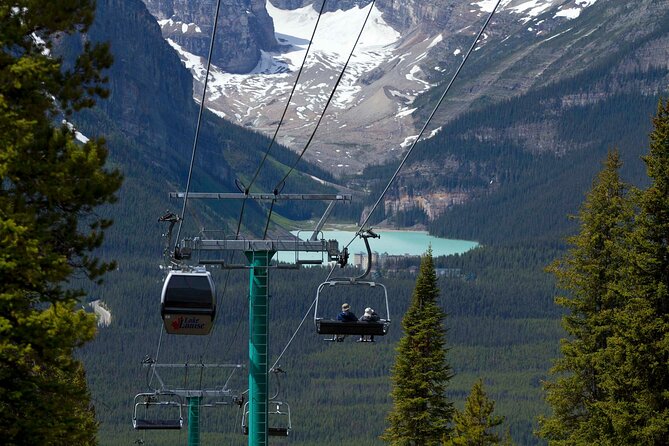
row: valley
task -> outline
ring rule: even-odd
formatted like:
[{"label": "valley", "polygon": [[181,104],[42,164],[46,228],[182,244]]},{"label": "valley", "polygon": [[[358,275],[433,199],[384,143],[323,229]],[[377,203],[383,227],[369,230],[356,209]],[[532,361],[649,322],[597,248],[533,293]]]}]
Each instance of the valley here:
[{"label": "valley", "polygon": [[[108,42],[115,63],[105,70],[107,97],[98,97],[94,107],[74,111],[64,124],[66,147],[87,155],[85,143],[104,136],[107,168],[121,171],[124,184],[103,205],[71,210],[69,203],[97,190],[71,182],[54,183],[56,210],[82,228],[99,218],[89,245],[91,257],[114,262],[101,283],[76,273],[43,294],[82,286],[82,298],[65,301],[100,316],[94,339],[94,325],[61,356],[75,359],[46,377],[75,377],[77,404],[56,395],[18,400],[17,407],[74,408],[62,416],[88,414],[97,444],[183,445],[188,431],[133,430],[134,396],[159,387],[146,364],[175,364],[164,374],[170,386],[201,389],[208,385],[233,388],[236,400],[202,405],[202,444],[248,445],[250,438],[242,433],[243,405],[248,399],[252,309],[249,251],[175,259],[175,238],[194,243],[208,238],[270,244],[294,231],[313,229],[328,203],[278,200],[281,194],[350,194],[353,199],[335,207],[324,228],[344,233],[346,243],[364,221],[384,238],[372,241],[373,279],[388,287],[391,322],[388,334],[373,343],[327,342],[316,331],[314,303],[319,285],[333,273],[348,280],[361,274],[366,258],[352,247],[347,268],[329,264],[269,268],[267,278],[268,359],[287,373],[268,387],[291,406],[292,426],[289,438],[273,438],[273,443],[300,446],[380,446],[393,404],[391,377],[405,331],[403,324],[414,295],[420,255],[433,247],[439,307],[444,311],[446,361],[454,373],[442,395],[461,410],[473,384],[480,378],[504,423],[497,430],[519,445],[546,445],[536,434],[539,417],[550,412],[544,385],[568,335],[561,321],[568,310],[555,304],[557,297],[570,294],[545,268],[569,252],[567,238],[580,230],[579,210],[612,149],[620,152],[620,176],[631,189],[647,187],[650,181],[643,159],[649,152],[652,119],[669,88],[669,3],[663,0],[616,2],[588,0],[504,0],[416,148],[396,175],[399,163],[430,115],[496,1],[398,0],[326,2],[315,37],[310,41],[322,2],[313,0],[230,0],[222,1],[204,107],[199,114],[216,0],[97,0],[95,21],[85,35],[58,35],[53,50],[72,68],[74,56],[89,42]],[[160,313],[164,273],[176,261],[205,262],[217,289],[215,327],[208,336],[168,336]],[[59,244],[70,232],[55,233],[46,221],[43,234],[24,246],[8,210],[15,201],[2,199],[3,229],[9,253],[0,263],[28,289],[10,293],[12,305],[50,323],[29,273],[41,272],[42,248],[66,253],[56,266],[78,266],[89,258],[74,258]],[[19,176],[29,204],[44,179],[61,178],[58,157],[17,130],[17,149],[0,159],[16,177],[3,177],[4,194]],[[304,159],[298,156],[314,129],[368,12],[369,21]],[[334,315],[345,301],[359,313],[371,303],[372,293],[349,293],[329,301]],[[167,194],[188,189],[192,192],[235,194],[235,199],[181,200]],[[52,326],[36,331],[27,323],[26,346],[37,340],[50,355]],[[230,363],[239,369],[230,382],[199,364]],[[70,172],[86,171],[83,155],[67,166]],[[454,251],[437,251],[436,242],[459,241]],[[64,336],[73,336],[69,323],[75,310],[61,319]],[[38,217],[55,201],[46,200],[30,209]],[[32,411],[4,411],[22,423]],[[296,90],[282,122],[281,116],[293,86]],[[265,193],[267,201],[247,199],[246,194]],[[9,114],[1,113],[2,124],[16,124]],[[44,55],[38,44],[28,54]],[[311,42],[302,74],[296,78]],[[36,43],[30,33],[20,42]],[[19,223],[29,215],[15,212]]]}]

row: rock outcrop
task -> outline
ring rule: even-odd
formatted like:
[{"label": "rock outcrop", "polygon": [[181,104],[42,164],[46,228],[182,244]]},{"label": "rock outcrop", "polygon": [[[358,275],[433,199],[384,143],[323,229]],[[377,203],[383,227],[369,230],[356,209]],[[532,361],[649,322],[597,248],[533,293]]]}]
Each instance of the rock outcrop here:
[{"label": "rock outcrop", "polygon": [[[221,3],[216,38],[212,60],[215,65],[231,73],[246,73],[253,69],[260,59],[261,51],[271,51],[279,47],[274,35],[273,21],[266,11],[265,0],[226,0]],[[191,53],[204,57],[208,55],[216,8],[217,0],[204,0],[195,2],[187,0],[145,0],[148,9],[157,19],[161,25],[164,37],[172,40]]]}]

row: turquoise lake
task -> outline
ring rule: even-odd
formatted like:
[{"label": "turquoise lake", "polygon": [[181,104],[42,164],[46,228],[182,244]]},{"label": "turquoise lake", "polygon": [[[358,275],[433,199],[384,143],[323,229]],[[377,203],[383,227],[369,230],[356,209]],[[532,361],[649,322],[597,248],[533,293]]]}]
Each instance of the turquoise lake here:
[{"label": "turquoise lake", "polygon": [[[433,256],[438,256],[464,253],[478,246],[478,242],[470,241],[438,238],[430,235],[426,232],[412,231],[393,231],[373,230],[381,238],[369,239],[371,250],[380,254],[386,253],[390,255],[420,255],[426,252],[428,247],[432,246]],[[361,252],[366,252],[364,241],[358,237],[351,231],[332,230],[334,231],[322,231],[323,239],[336,239],[339,243],[341,249],[354,239],[348,248],[351,255]],[[282,261],[292,261],[294,256],[292,253],[280,253],[277,258]],[[298,257],[305,260],[321,258],[318,254],[302,254]],[[308,239],[312,232],[304,231],[299,233],[300,239]]]}]

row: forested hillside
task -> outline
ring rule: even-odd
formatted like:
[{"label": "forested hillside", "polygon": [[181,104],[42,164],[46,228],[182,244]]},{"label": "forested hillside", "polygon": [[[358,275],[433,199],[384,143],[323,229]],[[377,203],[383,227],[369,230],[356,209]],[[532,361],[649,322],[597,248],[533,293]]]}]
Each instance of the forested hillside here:
[{"label": "forested hillside", "polygon": [[[448,359],[456,374],[449,396],[460,406],[476,378],[483,377],[500,414],[506,416],[513,436],[519,444],[535,444],[532,434],[535,416],[544,411],[539,384],[557,350],[556,340],[560,335],[557,308],[552,305],[554,286],[550,277],[541,273],[543,266],[553,258],[555,251],[517,247],[513,249],[477,249],[463,256],[438,260],[438,264],[459,268],[471,278],[440,278],[441,304],[449,315],[446,319]],[[132,399],[136,393],[146,390],[147,373],[140,363],[147,354],[163,363],[246,363],[248,339],[248,275],[243,272],[233,272],[218,302],[220,310],[215,330],[209,337],[164,336],[157,352],[162,325],[158,299],[163,276],[152,263],[145,265],[136,264],[116,273],[102,290],[113,315],[112,327],[102,328],[96,340],[82,351],[101,423],[101,444],[118,444],[120,438],[129,443],[141,437],[149,444],[180,444],[186,434],[174,432],[163,434],[133,432],[131,427]],[[408,305],[415,276],[386,274],[382,280],[388,288],[393,321],[389,335],[372,344],[348,339],[343,343],[324,342],[314,329],[312,312],[278,365],[287,373],[281,376],[279,399],[290,403],[293,427],[287,444],[364,445],[382,444],[377,438],[383,431],[390,402],[388,374],[394,360],[394,346],[401,335],[400,320]],[[273,362],[284,348],[313,301],[318,284],[326,278],[329,269],[311,268],[298,271],[271,271],[271,337],[270,356]],[[228,444],[245,445],[247,440],[240,432],[241,412],[236,406],[203,409],[203,444],[212,444],[216,438]],[[213,375],[186,374],[179,370],[167,375],[172,386],[208,386]],[[350,303],[359,314],[366,305],[377,305],[380,296],[369,293],[365,296],[350,296]],[[232,380],[231,387],[239,392],[246,390],[245,369]],[[214,276],[219,287],[225,283],[227,272],[217,271]],[[271,393],[279,390],[272,378]]]},{"label": "forested hillside", "polygon": [[[584,96],[597,85],[610,83],[607,66],[599,66],[572,78],[460,117],[446,125],[436,136],[417,145],[403,173],[391,190],[387,202],[392,203],[402,192],[417,197],[439,190],[464,193],[470,197],[464,205],[453,206],[428,224],[430,232],[440,236],[479,240],[487,242],[513,242],[531,239],[558,240],[570,231],[570,222],[564,217],[576,210],[608,150],[618,147],[624,163],[622,174],[627,181],[639,185],[646,181],[640,156],[646,152],[652,117],[663,90],[650,94],[628,93],[613,94],[596,101],[586,101],[582,104],[565,106],[562,98]],[[659,68],[648,73],[631,73],[626,81],[632,84],[655,83],[669,74],[669,69]],[[396,167],[396,162],[380,166],[371,166],[366,171],[369,178],[389,177]],[[417,207],[415,219],[406,224],[427,222],[421,209]],[[386,184],[380,181],[373,186],[374,191]],[[386,215],[376,215],[378,222]]]}]

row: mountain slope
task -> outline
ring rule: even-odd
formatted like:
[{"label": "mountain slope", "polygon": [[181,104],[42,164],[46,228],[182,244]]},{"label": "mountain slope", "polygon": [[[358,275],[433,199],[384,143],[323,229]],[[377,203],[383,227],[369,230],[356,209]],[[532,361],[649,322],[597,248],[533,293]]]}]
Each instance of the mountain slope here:
[{"label": "mountain slope", "polygon": [[[157,211],[151,215],[133,215],[133,223],[137,224],[136,218],[155,220],[169,208],[177,212],[182,203],[167,201],[167,193],[185,189],[199,107],[192,99],[192,79],[174,52],[162,38],[157,24],[140,1],[103,0],[98,2],[96,23],[90,32],[90,38],[110,42],[115,63],[109,72],[110,99],[99,103],[95,110],[81,115],[75,121],[84,134],[105,134],[109,142],[112,160],[122,165],[129,183],[143,181],[147,188],[142,193],[146,202],[159,203]],[[240,128],[205,111],[200,132],[194,166],[192,192],[237,192],[236,179],[247,185],[269,143],[269,139],[261,134]],[[195,228],[209,222],[206,226],[224,229],[233,235],[241,203],[201,203],[190,201],[200,222],[189,221]],[[275,145],[253,189],[270,190],[296,160],[296,155],[280,145]],[[323,184],[332,177],[327,173],[302,161],[287,183],[286,192],[297,190],[334,191],[332,187]],[[267,214],[254,203],[248,203],[242,226],[255,233],[262,233]],[[314,206],[294,206],[281,211],[289,217],[312,218],[312,212],[323,208],[321,204]]]},{"label": "mountain slope", "polygon": [[[339,176],[359,171],[366,165],[397,156],[418,131],[430,109],[430,99],[414,102],[417,96],[424,93],[439,94],[441,84],[450,78],[495,2],[489,1],[453,3],[441,0],[408,2],[381,1],[377,2],[340,87],[317,135],[315,148],[306,153],[307,158],[324,166]],[[582,24],[587,11],[597,6],[595,0],[548,0],[531,2],[504,0],[470,63],[473,67],[455,87],[448,104],[437,117],[435,128],[466,110],[480,98],[494,101],[519,94],[534,86],[544,71],[560,64],[573,72],[582,60],[561,57],[580,45],[581,34],[591,29]],[[207,107],[235,122],[270,134],[274,132],[307,46],[322,2],[275,1],[265,3],[280,46],[273,50],[261,49],[255,67],[245,74],[228,75],[224,66],[216,70]],[[279,138],[295,150],[301,150],[317,119],[350,51],[370,6],[370,1],[345,1],[326,5],[298,89]],[[171,25],[162,31],[180,53],[201,86],[202,80],[202,58],[207,52],[193,50],[188,43],[188,31],[177,37]],[[208,14],[192,15],[193,2],[179,2],[174,6],[175,17],[187,13],[194,23],[211,23]],[[546,44],[564,34],[561,44]],[[233,51],[228,47],[216,47],[217,51]],[[156,9],[156,1],[146,0],[147,4]],[[245,14],[244,9],[237,9],[236,14]]]}]

